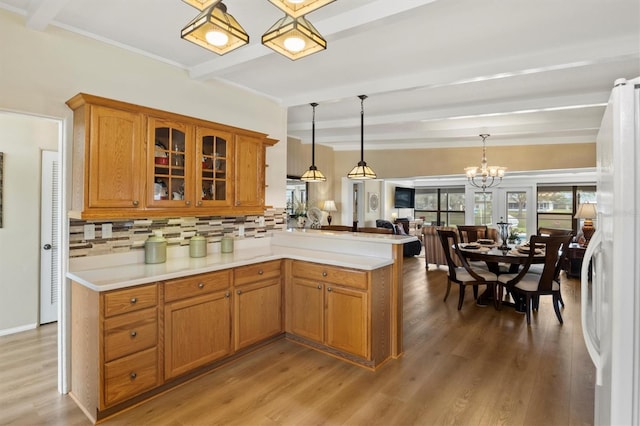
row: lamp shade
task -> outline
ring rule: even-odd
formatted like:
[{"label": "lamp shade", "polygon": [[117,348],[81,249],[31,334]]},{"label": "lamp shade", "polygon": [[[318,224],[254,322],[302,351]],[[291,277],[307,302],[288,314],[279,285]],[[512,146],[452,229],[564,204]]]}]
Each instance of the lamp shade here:
[{"label": "lamp shade", "polygon": [[274,5],[280,9],[285,13],[295,18],[302,16],[311,12],[336,0],[268,0]]},{"label": "lamp shade", "polygon": [[324,211],[331,212],[336,212],[337,210],[336,205],[334,200],[327,200],[324,202],[323,209]]},{"label": "lamp shade", "polygon": [[182,1],[196,8],[201,11],[207,8],[213,4],[218,2],[221,0],[184,0]]},{"label": "lamp shade", "polygon": [[597,217],[596,203],[584,203],[579,205],[578,209],[574,218],[579,219],[593,219]]},{"label": "lamp shade", "polygon": [[188,24],[181,30],[181,37],[202,47],[221,55],[225,54],[246,44],[249,42],[249,36],[246,32],[234,17],[226,12],[226,6],[219,0],[218,0],[200,13]]},{"label": "lamp shade", "polygon": [[326,41],[309,21],[303,16],[296,18],[286,15],[276,22],[262,37],[262,44],[283,55],[292,60],[296,60],[325,49],[327,45]]}]

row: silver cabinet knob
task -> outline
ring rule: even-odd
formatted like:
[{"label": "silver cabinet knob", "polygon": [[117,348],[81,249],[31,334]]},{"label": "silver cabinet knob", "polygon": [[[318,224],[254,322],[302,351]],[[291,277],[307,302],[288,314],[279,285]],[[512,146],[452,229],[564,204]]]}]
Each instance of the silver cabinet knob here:
[{"label": "silver cabinet knob", "polygon": [[264,272],[261,268],[258,272],[258,275],[263,275]]},{"label": "silver cabinet knob", "polygon": [[322,285],[317,285],[317,289],[322,289]]},{"label": "silver cabinet knob", "polygon": [[130,378],[131,380],[135,380],[137,377],[137,373],[133,372],[131,373],[130,374]]},{"label": "silver cabinet knob", "polygon": [[135,206],[137,207],[139,205],[139,201],[138,200],[134,200],[132,203],[134,207]]},{"label": "silver cabinet knob", "polygon": [[137,302],[137,298],[133,297],[135,298],[131,298],[130,301],[131,304],[136,304]]},{"label": "silver cabinet knob", "polygon": [[205,286],[203,282],[201,282],[198,284],[198,288],[202,289]]},{"label": "silver cabinet knob", "polygon": [[323,277],[326,277],[328,275],[326,271],[323,271],[322,274]]},{"label": "silver cabinet knob", "polygon": [[190,206],[191,205],[191,201],[185,201],[186,206]]},{"label": "silver cabinet knob", "polygon": [[202,206],[202,204],[203,204],[201,200],[200,199],[197,203],[197,206]]},{"label": "silver cabinet knob", "polygon": [[329,286],[327,289],[328,292],[331,292],[332,290],[331,286],[330,288]]},{"label": "silver cabinet knob", "polygon": [[133,339],[134,338],[137,336],[137,331],[133,330],[135,331],[131,331],[130,335]]},{"label": "silver cabinet knob", "polygon": [[225,294],[225,297],[228,298],[230,297],[230,292],[227,291]]},{"label": "silver cabinet knob", "polygon": [[237,290],[237,292],[235,292],[239,295],[243,293],[242,292],[241,290]]}]

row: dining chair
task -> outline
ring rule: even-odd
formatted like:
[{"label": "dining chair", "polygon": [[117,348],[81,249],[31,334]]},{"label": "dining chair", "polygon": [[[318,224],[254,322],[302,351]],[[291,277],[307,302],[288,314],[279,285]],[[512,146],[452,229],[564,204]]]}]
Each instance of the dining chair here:
[{"label": "dining chair", "polygon": [[[572,239],[572,235],[544,236],[533,235],[530,239],[530,250],[527,259],[519,273],[498,275],[496,294],[498,299],[502,299],[503,290],[504,286],[513,293],[522,295],[525,299],[525,311],[527,324],[531,324],[531,309],[537,311],[539,307],[539,297],[543,295],[551,295],[553,299],[553,307],[559,322],[563,325],[563,320],[560,311],[560,284],[556,280],[563,250],[568,246]],[[535,252],[536,243],[544,245],[545,259],[541,273],[530,272]]]},{"label": "dining chair", "polygon": [[[570,235],[573,236],[573,231],[571,230],[554,228],[539,227],[537,231],[537,235],[542,236],[566,236]],[[568,250],[565,249],[569,246],[563,248],[559,265],[554,279],[560,286],[561,282],[560,277],[560,273],[566,263],[569,262],[568,257]],[[532,265],[529,272],[542,273],[542,265],[538,264],[536,265]],[[559,300],[562,307],[566,306],[562,297],[561,289],[559,299]]]},{"label": "dining chair", "polygon": [[[478,289],[478,285],[486,285],[488,290],[492,291],[494,295],[495,306],[498,307],[498,300],[496,294],[497,275],[487,269],[473,268],[461,254],[456,230],[437,230],[445,255],[448,267],[448,273],[447,288],[444,301],[446,301],[450,292],[451,282],[456,282],[459,286],[459,290],[458,311],[463,305],[466,286],[473,286],[474,292],[474,298],[477,299]],[[453,247],[457,260],[462,266],[456,266],[450,248]]]},{"label": "dining chair", "polygon": [[459,234],[460,242],[467,243],[474,242],[482,238],[487,238],[488,230],[488,226],[484,225],[457,225],[457,229]]}]

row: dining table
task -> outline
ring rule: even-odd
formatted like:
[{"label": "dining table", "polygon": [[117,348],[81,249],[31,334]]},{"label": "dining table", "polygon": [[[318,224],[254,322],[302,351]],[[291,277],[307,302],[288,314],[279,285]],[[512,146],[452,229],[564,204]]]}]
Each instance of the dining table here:
[{"label": "dining table", "polygon": [[[506,273],[517,273],[521,265],[525,264],[529,256],[528,250],[530,249],[527,242],[521,245],[517,244],[509,244],[505,247],[496,243],[478,244],[480,243],[459,243],[460,253],[467,261],[484,261],[487,265],[488,269],[498,275]],[[516,311],[524,313],[523,300],[517,300],[508,290],[507,295],[509,300],[502,300],[503,304],[515,307]],[[534,256],[531,261],[532,264],[541,264],[545,263],[545,251],[539,248],[535,248]],[[486,291],[478,297],[477,304],[481,306],[489,305],[489,301],[493,299],[493,292]],[[507,270],[501,269],[501,265],[509,265]]]}]

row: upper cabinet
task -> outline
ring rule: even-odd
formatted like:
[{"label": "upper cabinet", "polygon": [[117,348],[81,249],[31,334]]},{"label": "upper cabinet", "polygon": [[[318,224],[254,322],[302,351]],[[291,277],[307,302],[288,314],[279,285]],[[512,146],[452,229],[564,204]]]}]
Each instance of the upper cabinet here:
[{"label": "upper cabinet", "polygon": [[265,148],[278,142],[260,133],[85,94],[78,94],[66,103],[74,112],[73,181],[72,211],[69,216],[88,219],[165,216],[174,215],[261,214],[265,207]]}]

